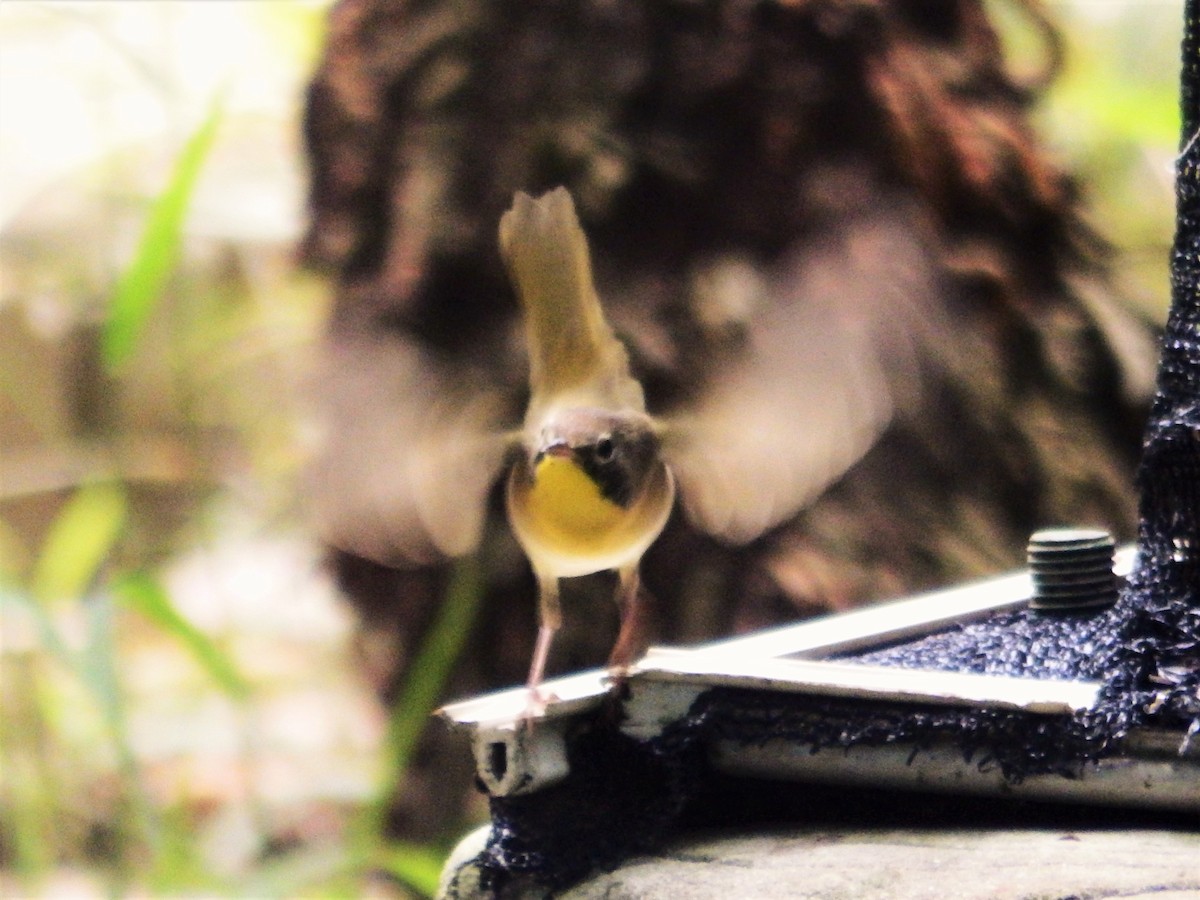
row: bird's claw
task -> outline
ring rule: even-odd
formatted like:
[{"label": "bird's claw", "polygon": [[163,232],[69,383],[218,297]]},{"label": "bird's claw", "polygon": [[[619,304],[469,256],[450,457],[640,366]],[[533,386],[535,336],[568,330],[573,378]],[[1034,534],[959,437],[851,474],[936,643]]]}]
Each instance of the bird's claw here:
[{"label": "bird's claw", "polygon": [[534,720],[543,716],[549,704],[556,702],[559,698],[555,693],[540,686],[528,686],[526,693],[526,704],[520,718],[521,723],[527,728],[531,728]]}]

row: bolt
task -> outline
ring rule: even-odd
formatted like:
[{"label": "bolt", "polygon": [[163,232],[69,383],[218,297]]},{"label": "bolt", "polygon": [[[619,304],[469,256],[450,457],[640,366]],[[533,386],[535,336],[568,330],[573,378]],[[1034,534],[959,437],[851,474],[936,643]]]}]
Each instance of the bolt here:
[{"label": "bolt", "polygon": [[1117,579],[1113,572],[1114,539],[1108,531],[1091,528],[1054,528],[1037,531],[1031,537],[1026,551],[1034,588],[1029,607],[1044,612],[1090,610],[1111,606],[1117,601]]}]

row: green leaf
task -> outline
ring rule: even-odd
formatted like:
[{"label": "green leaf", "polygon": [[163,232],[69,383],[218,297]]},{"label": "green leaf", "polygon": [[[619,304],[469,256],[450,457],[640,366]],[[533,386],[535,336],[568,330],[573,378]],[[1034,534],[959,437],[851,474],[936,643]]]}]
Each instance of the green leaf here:
[{"label": "green leaf", "polygon": [[47,608],[32,596],[18,590],[11,590],[0,586],[0,614],[4,614],[4,607],[9,606],[19,609],[28,616],[37,633],[38,649],[54,658],[68,670],[78,674],[79,661],[58,630]]},{"label": "green leaf", "polygon": [[[127,836],[123,834],[117,858],[131,854],[134,843],[139,840],[154,860],[158,858],[161,839],[160,817],[143,780],[139,761],[134,751],[128,726],[126,700],[121,680],[122,668],[118,657],[117,616],[113,597],[106,593],[98,593],[87,598],[83,606],[87,628],[87,642],[79,658],[79,674],[83,683],[94,696],[105,723],[116,757],[120,805],[117,819],[131,826]],[[126,895],[125,871],[116,869],[111,887],[114,895]]]},{"label": "green leaf", "polygon": [[82,596],[89,588],[118,540],[127,515],[127,500],[123,490],[117,483],[101,482],[80,487],[66,503],[52,524],[36,561],[32,578],[33,595],[43,601]]},{"label": "green leaf", "polygon": [[180,643],[223,691],[235,700],[244,700],[250,695],[250,687],[233,663],[210,638],[187,621],[173,606],[167,592],[159,580],[143,571],[122,576],[113,586],[114,596],[125,605],[147,618]]},{"label": "green leaf", "polygon": [[152,205],[135,255],[119,279],[110,302],[102,342],[104,360],[111,372],[117,370],[130,356],[145,325],[160,298],[178,261],[186,212],[203,164],[212,147],[223,110],[219,94],[213,101],[205,119],[182,148],[168,183]]},{"label": "green leaf", "polygon": [[414,660],[390,717],[387,738],[387,769],[384,788],[378,800],[382,803],[389,802],[394,786],[407,768],[418,739],[425,728],[439,698],[443,686],[469,635],[482,594],[483,585],[478,561],[470,557],[457,560],[437,618],[427,633]]},{"label": "green leaf", "polygon": [[96,700],[117,747],[118,757],[122,757],[123,744],[127,737],[125,733],[124,700],[118,675],[115,613],[113,599],[103,594],[90,596],[83,606],[88,639],[79,656],[79,675]]},{"label": "green leaf", "polygon": [[468,639],[483,593],[482,569],[477,559],[466,557],[456,562],[437,617],[425,636],[413,661],[389,717],[380,779],[374,796],[354,825],[354,838],[364,856],[371,854],[363,849],[379,840],[387,808],[408,767],[418,740],[427,725],[453,666]]},{"label": "green leaf", "polygon": [[382,846],[375,862],[379,868],[426,896],[434,897],[438,888],[445,855],[428,847],[405,843],[390,843]]}]

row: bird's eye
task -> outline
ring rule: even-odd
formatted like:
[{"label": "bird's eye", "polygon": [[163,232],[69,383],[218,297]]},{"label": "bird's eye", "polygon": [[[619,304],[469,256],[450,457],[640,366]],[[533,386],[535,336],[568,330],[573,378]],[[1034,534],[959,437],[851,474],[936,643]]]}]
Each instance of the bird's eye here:
[{"label": "bird's eye", "polygon": [[605,462],[609,461],[614,457],[616,449],[613,440],[609,437],[605,436],[600,438],[595,445],[595,457],[601,462]]}]

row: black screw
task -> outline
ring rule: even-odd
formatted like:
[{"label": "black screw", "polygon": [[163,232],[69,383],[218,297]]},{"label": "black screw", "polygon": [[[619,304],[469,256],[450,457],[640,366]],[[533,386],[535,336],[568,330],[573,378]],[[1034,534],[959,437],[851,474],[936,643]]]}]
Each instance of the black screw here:
[{"label": "black screw", "polygon": [[1034,594],[1030,601],[1031,608],[1043,611],[1069,611],[1109,607],[1117,601],[1117,579],[1113,572],[1114,538],[1106,530],[1091,528],[1053,528],[1038,531],[1031,536],[1027,551],[1028,564],[1033,580]]}]

